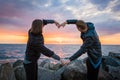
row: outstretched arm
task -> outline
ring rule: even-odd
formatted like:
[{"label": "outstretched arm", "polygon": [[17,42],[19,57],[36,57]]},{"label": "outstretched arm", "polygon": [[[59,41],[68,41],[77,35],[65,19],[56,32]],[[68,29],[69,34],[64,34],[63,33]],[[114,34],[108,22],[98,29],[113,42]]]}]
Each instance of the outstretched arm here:
[{"label": "outstretched arm", "polygon": [[79,20],[75,19],[70,19],[72,20],[66,20],[67,24],[77,24],[75,23]]},{"label": "outstretched arm", "polygon": [[60,25],[57,21],[53,20],[43,20],[43,24],[45,25],[55,23],[55,25],[59,28]]},{"label": "outstretched arm", "polygon": [[76,59],[88,50],[86,49],[91,46],[93,43],[93,41],[91,37],[87,37],[80,49],[72,56],[68,59],[71,61]]},{"label": "outstretched arm", "polygon": [[60,26],[64,26],[63,27],[67,24],[77,24],[75,23],[79,20],[73,19],[69,20],[67,20],[60,25]]},{"label": "outstretched arm", "polygon": [[40,45],[38,45],[40,46],[35,49],[40,50],[41,53],[46,56],[51,57],[57,60],[61,60],[59,59],[61,58],[52,51],[46,47],[42,44]]},{"label": "outstretched arm", "polygon": [[44,25],[51,24],[55,22],[54,20],[47,20],[43,19],[43,23]]}]

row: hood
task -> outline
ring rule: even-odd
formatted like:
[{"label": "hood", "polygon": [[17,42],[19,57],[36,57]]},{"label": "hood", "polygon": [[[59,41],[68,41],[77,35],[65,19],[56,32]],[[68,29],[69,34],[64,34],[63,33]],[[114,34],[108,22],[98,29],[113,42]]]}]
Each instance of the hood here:
[{"label": "hood", "polygon": [[93,23],[89,22],[86,23],[88,27],[88,30],[94,30],[95,28]]}]

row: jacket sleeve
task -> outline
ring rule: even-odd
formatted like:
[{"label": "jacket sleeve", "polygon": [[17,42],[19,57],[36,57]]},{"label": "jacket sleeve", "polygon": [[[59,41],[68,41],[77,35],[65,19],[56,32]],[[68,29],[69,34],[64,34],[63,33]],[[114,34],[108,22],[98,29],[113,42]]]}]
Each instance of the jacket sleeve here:
[{"label": "jacket sleeve", "polygon": [[76,59],[88,50],[86,49],[91,46],[93,43],[93,41],[91,37],[87,37],[85,41],[84,41],[82,46],[81,47],[74,55],[69,58],[70,60],[71,61]]},{"label": "jacket sleeve", "polygon": [[49,49],[42,44],[41,44],[37,47],[36,48],[39,53],[40,50],[41,54],[42,54],[46,56],[50,57],[54,55],[54,52]]},{"label": "jacket sleeve", "polygon": [[57,60],[61,60],[59,59],[61,58],[52,51],[43,45],[41,44],[39,47],[42,54],[46,56],[51,57]]},{"label": "jacket sleeve", "polygon": [[52,20],[43,20],[43,24],[46,25],[50,23],[54,23],[56,21]]},{"label": "jacket sleeve", "polygon": [[77,24],[75,23],[79,20],[75,19],[73,19],[65,21],[68,23],[66,24]]}]

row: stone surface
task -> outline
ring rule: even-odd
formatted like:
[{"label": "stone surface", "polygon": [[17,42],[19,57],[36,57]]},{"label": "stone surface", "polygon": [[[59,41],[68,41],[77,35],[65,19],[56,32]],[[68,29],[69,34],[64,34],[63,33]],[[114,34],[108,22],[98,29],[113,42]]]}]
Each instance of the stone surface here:
[{"label": "stone surface", "polygon": [[13,67],[12,66],[10,63],[4,63],[6,64],[1,64],[0,69],[0,80],[16,80]]},{"label": "stone surface", "polygon": [[13,65],[15,76],[17,80],[26,80],[26,74],[24,69],[23,62],[22,60],[17,60]]},{"label": "stone surface", "polygon": [[120,53],[109,52],[109,55],[107,55],[115,58],[120,59]]},{"label": "stone surface", "polygon": [[55,75],[55,72],[51,70],[46,69],[42,67],[39,67],[38,72],[38,80],[56,80],[54,79]]},{"label": "stone surface", "polygon": [[77,60],[73,62],[67,66],[64,70],[62,74],[62,80],[86,80],[86,67],[84,66],[82,61],[81,60]]},{"label": "stone surface", "polygon": [[[69,64],[64,66],[61,65],[61,63],[54,64],[49,61],[51,60],[45,60],[39,64],[38,73],[38,80],[86,80],[87,71],[86,66],[86,59],[88,58],[86,58],[82,60],[77,60],[73,61]],[[109,55],[107,56],[103,56],[102,64],[100,69],[99,76],[99,80],[120,80],[120,63],[119,54],[113,53],[109,53]],[[0,64],[0,80],[27,80],[25,79],[26,77],[25,72],[23,64],[23,61],[21,60],[17,60],[17,61],[13,63],[13,67],[11,63]]]}]

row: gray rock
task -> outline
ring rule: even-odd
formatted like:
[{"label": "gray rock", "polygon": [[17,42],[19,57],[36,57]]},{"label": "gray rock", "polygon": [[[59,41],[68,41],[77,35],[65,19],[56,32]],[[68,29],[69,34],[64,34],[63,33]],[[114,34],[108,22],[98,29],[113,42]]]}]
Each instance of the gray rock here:
[{"label": "gray rock", "polygon": [[[77,60],[73,61],[69,64],[64,66],[61,65],[61,63],[57,63],[57,64],[50,63],[50,60],[47,59],[40,63],[42,64],[39,65],[38,72],[38,80],[86,80],[86,76],[87,72],[86,67],[86,59],[88,58],[86,58],[82,60]],[[103,57],[102,66],[100,70],[99,76],[99,80],[120,80],[119,73],[120,75],[120,62],[119,55],[115,53],[109,53],[109,56],[105,56]],[[21,60],[19,60],[14,63],[13,64],[13,68],[12,65],[10,63],[2,64],[0,64],[0,80],[27,80],[25,79],[26,77],[24,68],[23,63],[23,61]]]},{"label": "gray rock", "polygon": [[99,80],[113,80],[112,76],[107,72],[102,69],[100,69],[99,76]]},{"label": "gray rock", "polygon": [[57,70],[61,68],[62,67],[61,63],[59,63],[55,64],[52,68],[52,70]]},{"label": "gray rock", "polygon": [[16,80],[15,76],[14,71],[11,64],[9,63],[4,63],[6,64],[1,64],[0,69],[0,80]]},{"label": "gray rock", "polygon": [[53,69],[54,64],[52,63],[46,63],[43,67],[43,68],[50,69],[50,70]]},{"label": "gray rock", "polygon": [[48,63],[46,64],[50,63],[50,60],[48,59],[46,59],[42,61],[39,66],[44,67],[45,64]]},{"label": "gray rock", "polygon": [[17,80],[26,80],[26,74],[24,69],[23,62],[22,60],[17,60],[13,65],[15,75],[16,79]]},{"label": "gray rock", "polygon": [[55,75],[55,72],[51,70],[46,69],[42,67],[39,67],[38,72],[38,80],[56,80],[54,79]]},{"label": "gray rock", "polygon": [[116,67],[110,66],[108,64],[107,68],[108,66],[108,73],[112,76],[114,80],[120,80],[120,66]]},{"label": "gray rock", "polygon": [[120,53],[109,52],[109,53],[108,57],[109,56],[116,58],[120,60]]},{"label": "gray rock", "polygon": [[64,66],[60,68],[60,69],[55,72],[55,80],[62,80],[62,75],[64,71],[67,67],[67,65]]},{"label": "gray rock", "polygon": [[107,67],[106,69],[107,65],[114,66],[115,67],[120,66],[120,61],[117,59],[110,56],[104,56],[102,61],[102,65],[103,69],[107,71]]},{"label": "gray rock", "polygon": [[23,61],[21,60],[17,60],[17,61],[13,63],[13,68],[15,68],[15,67],[23,65]]},{"label": "gray rock", "polygon": [[51,61],[47,59],[45,60],[42,62],[41,62],[40,66],[47,69],[53,70],[57,70],[62,66],[61,63],[59,63],[55,64],[50,62]]},{"label": "gray rock", "polygon": [[82,61],[81,60],[77,60],[73,62],[67,66],[64,70],[62,74],[62,79],[60,80],[86,80],[86,67],[84,66]]}]

